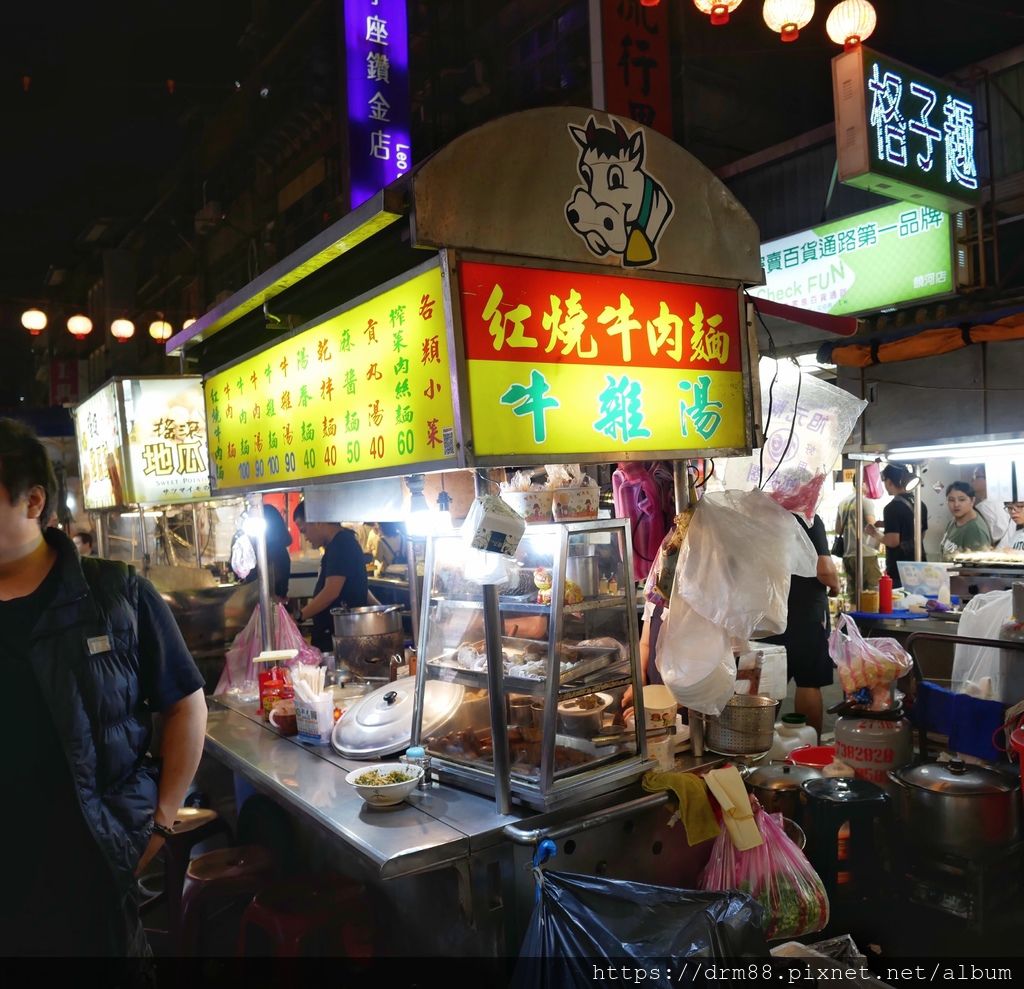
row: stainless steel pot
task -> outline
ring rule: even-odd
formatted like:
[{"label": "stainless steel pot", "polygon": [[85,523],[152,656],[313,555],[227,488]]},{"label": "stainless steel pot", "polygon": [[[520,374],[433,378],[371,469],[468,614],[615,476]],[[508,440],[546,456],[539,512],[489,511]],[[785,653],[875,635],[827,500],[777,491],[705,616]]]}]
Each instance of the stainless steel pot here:
[{"label": "stainless steel pot", "polygon": [[331,610],[334,628],[333,644],[336,662],[345,666],[359,677],[385,679],[389,676],[389,665],[392,656],[402,654],[405,639],[402,626],[400,605],[374,606],[351,609],[337,608]]},{"label": "stainless steel pot", "polygon": [[957,761],[946,763],[931,763],[889,771],[888,776],[895,785],[892,795],[896,801],[898,816],[911,839],[934,850],[968,858],[975,858],[981,849],[1005,848],[1019,840],[1021,828],[1021,802],[1019,782],[991,770]]},{"label": "stainless steel pot", "polygon": [[388,605],[386,606],[370,606],[350,609],[340,608],[330,609],[333,621],[334,635],[340,638],[349,638],[402,632],[401,605]]},{"label": "stainless steel pot", "polygon": [[799,822],[803,820],[803,807],[800,799],[801,785],[804,781],[824,777],[820,771],[812,767],[798,766],[780,762],[773,762],[748,771],[744,780],[748,789],[758,800],[768,813],[781,813],[788,819]]},{"label": "stainless steel pot", "polygon": [[568,557],[566,563],[566,578],[579,586],[584,597],[596,597],[599,591],[599,577],[598,560],[596,556],[578,556],[574,555]]}]

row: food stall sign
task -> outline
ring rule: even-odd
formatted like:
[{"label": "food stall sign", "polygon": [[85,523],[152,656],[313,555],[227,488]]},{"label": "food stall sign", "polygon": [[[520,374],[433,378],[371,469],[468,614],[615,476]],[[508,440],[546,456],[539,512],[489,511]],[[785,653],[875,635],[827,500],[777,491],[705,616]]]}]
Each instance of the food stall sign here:
[{"label": "food stall sign", "polygon": [[406,0],[345,0],[345,52],[350,162],[350,202],[353,209],[409,170],[411,156],[408,38]]},{"label": "food stall sign", "polygon": [[288,487],[323,479],[393,475],[456,466],[457,449],[443,285],[437,259],[324,316],[287,339],[206,377],[205,390],[213,481],[216,490]]},{"label": "food stall sign", "polygon": [[791,306],[834,315],[853,315],[951,294],[956,290],[953,257],[953,230],[950,216],[934,207],[899,203],[864,212],[764,243],[761,247],[761,260],[766,284],[748,289],[750,295]]},{"label": "food stall sign", "polygon": [[124,413],[124,424],[128,453],[129,501],[135,504],[154,505],[175,504],[208,499],[210,494],[207,436],[202,381],[198,376],[124,379],[119,382]]},{"label": "food stall sign", "polygon": [[471,435],[467,435],[467,457],[475,463],[544,463],[556,460],[599,461],[749,450],[746,337],[742,332],[737,288],[460,260],[457,271],[466,393]]},{"label": "food stall sign", "polygon": [[130,503],[126,496],[123,454],[123,436],[117,398],[116,381],[110,381],[75,408],[75,421],[84,507],[88,510],[104,509]]},{"label": "food stall sign", "polygon": [[933,76],[860,46],[833,59],[832,67],[839,181],[889,197],[954,213],[979,203],[979,177],[975,153],[975,102],[969,94]]}]

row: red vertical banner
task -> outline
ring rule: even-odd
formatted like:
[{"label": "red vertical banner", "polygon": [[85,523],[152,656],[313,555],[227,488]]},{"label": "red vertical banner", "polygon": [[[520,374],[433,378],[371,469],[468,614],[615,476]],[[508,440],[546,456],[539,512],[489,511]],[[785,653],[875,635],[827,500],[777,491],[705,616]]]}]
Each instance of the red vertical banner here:
[{"label": "red vertical banner", "polygon": [[609,113],[632,119],[673,138],[668,1],[664,0],[655,7],[643,6],[639,0],[601,0],[605,106]]},{"label": "red vertical banner", "polygon": [[79,360],[51,360],[50,365],[50,406],[58,406],[76,403],[79,399]]}]

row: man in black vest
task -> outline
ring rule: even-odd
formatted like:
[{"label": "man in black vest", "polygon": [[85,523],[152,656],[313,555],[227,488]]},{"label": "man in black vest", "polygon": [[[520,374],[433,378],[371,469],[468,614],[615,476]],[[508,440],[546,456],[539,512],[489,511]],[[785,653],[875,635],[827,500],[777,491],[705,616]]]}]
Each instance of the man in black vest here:
[{"label": "man in black vest", "polygon": [[[6,808],[0,819],[4,864],[4,888],[0,903],[0,955],[141,955],[149,953],[136,909],[136,874],[159,850],[200,760],[206,719],[202,680],[167,607],[152,586],[124,564],[80,556],[61,530],[41,528],[52,509],[57,485],[44,447],[26,427],[12,420],[0,418],[0,664],[4,685],[4,713],[0,718],[0,748],[5,758]],[[150,757],[151,713],[163,716],[161,762]]]}]

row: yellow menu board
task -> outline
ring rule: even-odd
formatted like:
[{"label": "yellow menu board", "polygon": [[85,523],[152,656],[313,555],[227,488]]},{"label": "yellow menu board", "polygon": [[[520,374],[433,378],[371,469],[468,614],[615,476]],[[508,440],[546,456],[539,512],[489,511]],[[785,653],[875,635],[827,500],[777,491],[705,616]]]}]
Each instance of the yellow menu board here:
[{"label": "yellow menu board", "polygon": [[393,286],[369,300],[332,316],[288,339],[205,379],[206,409],[213,476],[216,490],[284,486],[341,475],[414,472],[428,464],[442,468],[457,455],[449,354],[447,348],[441,271],[435,265]]}]

